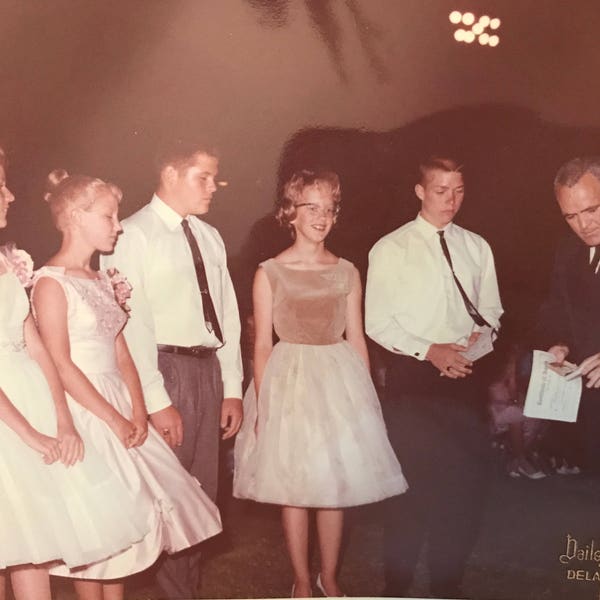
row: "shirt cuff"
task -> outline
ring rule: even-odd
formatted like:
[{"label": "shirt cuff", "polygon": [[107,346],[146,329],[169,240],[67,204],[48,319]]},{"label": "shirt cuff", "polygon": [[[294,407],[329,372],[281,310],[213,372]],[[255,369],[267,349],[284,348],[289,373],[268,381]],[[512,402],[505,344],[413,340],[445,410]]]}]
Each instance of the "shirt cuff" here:
[{"label": "shirt cuff", "polygon": [[242,398],[242,386],[241,381],[235,380],[231,380],[227,381],[223,381],[223,386],[224,398]]},{"label": "shirt cuff", "polygon": [[147,413],[152,414],[164,409],[171,405],[172,403],[164,387],[162,386],[155,386],[151,389],[144,389],[144,397]]},{"label": "shirt cuff", "polygon": [[422,361],[426,360],[426,356],[429,349],[432,343],[426,342],[416,342],[411,343],[410,348],[406,348],[405,350],[401,350],[395,347],[393,347],[394,352],[405,355],[410,356],[418,360]]}]

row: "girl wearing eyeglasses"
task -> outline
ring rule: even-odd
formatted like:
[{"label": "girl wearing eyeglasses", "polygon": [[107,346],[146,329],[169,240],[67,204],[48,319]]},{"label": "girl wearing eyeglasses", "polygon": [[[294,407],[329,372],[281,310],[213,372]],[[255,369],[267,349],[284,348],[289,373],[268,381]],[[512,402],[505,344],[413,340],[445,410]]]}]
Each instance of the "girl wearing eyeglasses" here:
[{"label": "girl wearing eyeglasses", "polygon": [[[312,595],[308,555],[308,531],[309,509],[315,509],[320,555],[320,569],[315,584],[323,595],[342,596],[337,576],[344,507],[371,503],[406,491],[407,485],[387,437],[379,403],[369,372],[369,361],[362,323],[361,306],[362,291],[359,273],[352,263],[331,253],[325,246],[326,239],[336,221],[340,206],[340,185],[338,176],[331,172],[298,171],[285,185],[282,198],[275,209],[278,222],[289,229],[293,241],[290,247],[260,265],[255,276],[253,291],[255,331],[254,360],[254,379],[244,398],[244,423],[236,441],[235,456],[234,493],[236,497],[282,505],[283,528],[294,574],[292,597],[307,597]],[[273,345],[273,329],[280,340]]]}]

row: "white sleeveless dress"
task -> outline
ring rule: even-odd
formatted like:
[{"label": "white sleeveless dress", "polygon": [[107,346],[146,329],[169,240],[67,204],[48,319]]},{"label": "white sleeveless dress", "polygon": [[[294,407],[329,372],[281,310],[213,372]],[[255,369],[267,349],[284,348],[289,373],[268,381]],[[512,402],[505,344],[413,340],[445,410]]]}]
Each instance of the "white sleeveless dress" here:
[{"label": "white sleeveless dress", "polygon": [[[68,468],[59,462],[48,465],[44,464],[41,455],[25,444],[13,430],[0,420],[0,568],[29,563],[37,564],[59,561],[70,567],[92,563],[116,554],[142,539],[149,530],[146,517],[139,514],[129,491],[92,448],[87,448],[84,460]],[[29,356],[24,340],[23,326],[30,310],[29,301],[17,276],[10,271],[0,275],[0,388],[12,403],[35,429],[48,436],[56,436],[57,428],[55,407],[47,382],[37,362]]]},{"label": "white sleeveless dress", "polygon": [[[126,450],[108,425],[67,395],[75,423],[86,445],[96,449],[134,497],[140,514],[144,514],[152,531],[141,542],[119,555],[86,568],[69,571],[61,566],[52,570],[51,574],[87,578],[116,578],[140,571],[153,564],[163,550],[172,553],[185,549],[221,532],[221,523],[218,509],[202,489],[200,483],[185,470],[171,449],[150,424],[148,431],[148,437],[142,446]],[[115,299],[113,289],[107,274],[100,272],[97,280],[79,278],[66,275],[62,267],[42,267],[36,274],[35,282],[48,276],[60,284],[66,297],[68,325],[71,358],[105,399],[127,418],[131,418],[132,408],[129,393],[117,367],[115,348],[115,338],[126,322],[126,315]]]}]

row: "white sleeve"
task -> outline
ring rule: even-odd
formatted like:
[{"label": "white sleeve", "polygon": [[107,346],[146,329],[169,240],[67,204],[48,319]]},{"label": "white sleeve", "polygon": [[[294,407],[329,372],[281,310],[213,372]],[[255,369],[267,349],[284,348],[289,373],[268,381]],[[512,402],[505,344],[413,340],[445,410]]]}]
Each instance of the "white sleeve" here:
[{"label": "white sleeve", "polygon": [[112,255],[101,256],[101,269],[117,268],[128,280],[132,287],[131,298],[127,301],[131,309],[129,318],[124,330],[126,340],[141,380],[147,410],[150,415],[172,404],[164,386],[164,380],[158,368],[158,355],[152,311],[145,290],[145,257],[147,253],[148,240],[140,229],[125,224]]},{"label": "white sleeve", "polygon": [[222,240],[220,240],[222,249],[221,263],[222,316],[222,330],[225,344],[216,352],[221,367],[224,398],[242,398],[242,384],[243,374],[240,343],[241,327],[238,306],[234,288],[227,266],[226,254]]},{"label": "white sleeve", "polygon": [[365,327],[367,335],[380,345],[392,352],[409,355],[419,360],[425,360],[429,347],[434,342],[415,335],[406,330],[400,323],[397,317],[402,311],[402,303],[403,295],[398,283],[397,273],[402,269],[402,254],[393,250],[388,244],[379,242],[374,246],[369,254],[369,260],[365,296]]},{"label": "white sleeve", "polygon": [[[498,329],[500,326],[500,318],[504,311],[501,302],[492,251],[488,243],[482,239],[482,255],[480,279],[479,293],[477,309],[480,313],[493,328]],[[480,330],[480,327],[475,327],[475,330]]]}]

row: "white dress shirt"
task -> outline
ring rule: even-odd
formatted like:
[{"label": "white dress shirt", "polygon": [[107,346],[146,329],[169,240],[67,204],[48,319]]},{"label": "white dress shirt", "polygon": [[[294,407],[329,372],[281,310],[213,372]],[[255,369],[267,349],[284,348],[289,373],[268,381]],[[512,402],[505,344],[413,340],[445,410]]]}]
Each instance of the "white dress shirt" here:
[{"label": "white dress shirt", "polygon": [[[589,249],[589,261],[590,265],[591,265],[594,259],[595,252],[596,250],[596,246],[590,246]],[[594,270],[594,274],[598,274],[598,272],[600,268],[600,261],[596,266]]]},{"label": "white dress shirt", "polygon": [[[373,340],[392,352],[409,355],[421,360],[425,359],[430,345],[434,343],[455,343],[482,329],[476,325],[467,311],[447,261],[443,255],[437,228],[419,215],[415,219],[380,239],[370,251],[365,300],[366,332]],[[451,223],[444,228],[444,236],[449,248],[455,272],[467,295],[483,317],[493,327],[498,328],[502,309],[491,248],[482,237]]]},{"label": "white dress shirt", "polygon": [[207,330],[203,317],[202,301],[190,248],[181,225],[182,217],[154,194],[152,201],[122,222],[123,229],[112,255],[100,257],[102,269],[116,267],[129,281],[133,288],[128,304],[131,308],[130,317],[124,331],[127,342],[140,376],[148,412],[156,412],[171,404],[157,365],[157,344],[218,348],[217,355],[221,368],[225,397],[241,397],[242,367],[240,347],[240,324],[238,308],[233,285],[227,268],[225,248],[221,236],[215,228],[193,216],[188,217],[189,224],[201,250],[210,292],[224,337],[223,348],[215,335]]}]

